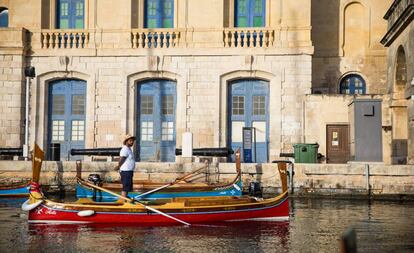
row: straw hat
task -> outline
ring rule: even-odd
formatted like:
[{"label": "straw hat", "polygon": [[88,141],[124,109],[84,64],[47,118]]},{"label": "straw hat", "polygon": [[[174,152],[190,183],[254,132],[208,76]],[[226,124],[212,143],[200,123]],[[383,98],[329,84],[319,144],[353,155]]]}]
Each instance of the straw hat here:
[{"label": "straw hat", "polygon": [[135,141],[136,137],[129,134],[125,135],[123,142],[124,145],[126,145],[127,140],[132,138],[133,139],[134,139]]}]

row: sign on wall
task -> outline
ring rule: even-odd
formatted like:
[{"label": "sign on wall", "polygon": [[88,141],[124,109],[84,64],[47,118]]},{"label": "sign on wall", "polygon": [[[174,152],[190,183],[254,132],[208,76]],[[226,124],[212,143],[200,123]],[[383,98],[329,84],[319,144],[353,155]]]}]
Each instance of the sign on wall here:
[{"label": "sign on wall", "polygon": [[256,161],[256,152],[255,148],[256,138],[256,132],[254,127],[243,127],[243,161],[246,163],[252,163],[253,161],[253,155],[254,157],[254,161]]}]

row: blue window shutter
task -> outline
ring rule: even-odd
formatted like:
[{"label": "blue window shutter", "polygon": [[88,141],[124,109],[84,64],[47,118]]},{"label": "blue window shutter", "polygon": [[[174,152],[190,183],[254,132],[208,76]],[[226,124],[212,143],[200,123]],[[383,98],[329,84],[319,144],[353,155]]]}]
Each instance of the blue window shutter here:
[{"label": "blue window shutter", "polygon": [[238,27],[249,27],[249,0],[236,0],[235,5],[236,14],[235,17],[236,18],[235,22],[235,26]]},{"label": "blue window shutter", "polygon": [[4,9],[0,11],[0,27],[8,27],[8,9]]}]

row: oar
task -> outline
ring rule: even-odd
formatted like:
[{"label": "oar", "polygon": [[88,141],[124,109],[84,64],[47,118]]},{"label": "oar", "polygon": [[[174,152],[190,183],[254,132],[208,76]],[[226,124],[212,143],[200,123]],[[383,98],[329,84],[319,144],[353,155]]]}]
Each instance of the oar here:
[{"label": "oar", "polygon": [[32,182],[39,183],[40,173],[42,162],[44,159],[44,153],[39,146],[35,143],[33,152],[32,163]]},{"label": "oar", "polygon": [[178,183],[185,180],[186,179],[191,176],[192,178],[192,174],[193,174],[201,170],[206,168],[207,166],[207,165],[203,167],[196,170],[176,179],[175,181],[167,184],[160,187],[146,192],[138,195],[133,198],[136,200],[137,200],[143,196],[147,195],[152,193],[163,189]]},{"label": "oar", "polygon": [[[131,203],[133,202],[133,200],[127,197],[125,197],[112,191],[106,189],[90,183],[86,181],[81,182],[89,186],[108,193],[113,195],[117,197],[127,201]],[[159,214],[171,219],[172,219],[185,225],[189,226],[192,225],[184,221],[169,215],[156,209],[155,209],[137,201],[137,203],[141,205],[148,210],[152,211]]]}]

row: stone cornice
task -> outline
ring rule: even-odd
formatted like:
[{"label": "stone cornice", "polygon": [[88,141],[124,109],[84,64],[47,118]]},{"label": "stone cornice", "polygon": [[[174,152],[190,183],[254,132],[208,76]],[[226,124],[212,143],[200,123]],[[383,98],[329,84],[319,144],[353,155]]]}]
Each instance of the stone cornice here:
[{"label": "stone cornice", "polygon": [[[401,2],[401,0],[396,0],[387,12],[384,18],[388,20],[388,30],[384,37],[382,38],[381,43],[385,46],[390,46],[392,43],[405,28],[410,24],[414,17],[414,0],[408,0]],[[407,6],[401,9],[405,5]]]}]

